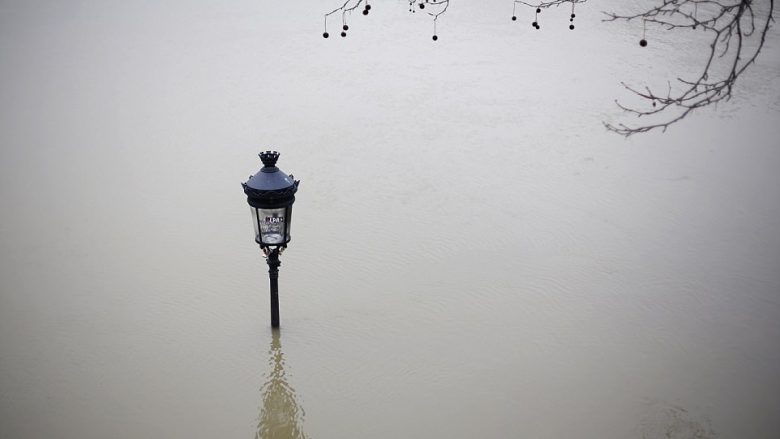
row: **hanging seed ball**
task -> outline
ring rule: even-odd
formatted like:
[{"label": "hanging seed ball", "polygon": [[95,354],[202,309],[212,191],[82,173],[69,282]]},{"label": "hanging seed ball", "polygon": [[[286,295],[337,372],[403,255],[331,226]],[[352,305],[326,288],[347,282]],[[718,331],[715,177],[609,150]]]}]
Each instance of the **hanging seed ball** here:
[{"label": "hanging seed ball", "polygon": [[573,18],[570,18],[570,22],[573,22]]},{"label": "hanging seed ball", "polygon": [[438,36],[437,35],[433,35],[432,38],[433,41],[437,41],[438,40]]},{"label": "hanging seed ball", "polygon": [[366,4],[365,8],[366,10],[370,10],[371,9],[371,5],[370,4]]},{"label": "hanging seed ball", "polygon": [[572,20],[574,17],[575,19],[575,15],[573,12],[571,15]]},{"label": "hanging seed ball", "polygon": [[425,8],[425,4],[424,3],[420,3],[419,6],[420,9],[424,9]]},{"label": "hanging seed ball", "polygon": [[541,8],[537,8],[536,11],[536,13],[540,13],[541,12]]},{"label": "hanging seed ball", "polygon": [[322,38],[327,38],[329,37],[329,33],[328,32],[324,32],[322,36],[324,37]]},{"label": "hanging seed ball", "polygon": [[344,26],[343,24],[343,30],[346,31],[349,29],[349,26],[345,24]]},{"label": "hanging seed ball", "polygon": [[639,43],[641,47],[645,47],[647,46],[647,42],[644,38],[642,39],[641,39]]},{"label": "hanging seed ball", "polygon": [[366,9],[362,11],[363,15],[368,15],[369,11],[370,10]]},{"label": "hanging seed ball", "polygon": [[571,30],[574,30],[575,26],[573,24],[569,26],[570,31]]},{"label": "hanging seed ball", "polygon": [[538,24],[535,20],[532,24],[532,26],[536,28],[537,26],[538,28]]},{"label": "hanging seed ball", "polygon": [[512,21],[516,21],[517,19],[517,17],[516,16],[512,16],[511,19]]},{"label": "hanging seed ball", "polygon": [[347,33],[343,31],[342,30],[341,35],[342,37],[346,37],[347,35]]}]

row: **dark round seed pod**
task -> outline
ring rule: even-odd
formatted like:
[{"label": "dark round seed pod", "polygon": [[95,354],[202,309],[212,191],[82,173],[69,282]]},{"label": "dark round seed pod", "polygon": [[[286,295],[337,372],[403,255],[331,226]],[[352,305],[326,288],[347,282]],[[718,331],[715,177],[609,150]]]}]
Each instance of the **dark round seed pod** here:
[{"label": "dark round seed pod", "polygon": [[371,5],[370,4],[366,4],[365,8],[366,10],[370,10],[371,9]]},{"label": "dark round seed pod", "polygon": [[540,13],[541,12],[541,8],[537,8],[536,11],[536,13]]},{"label": "dark round seed pod", "polygon": [[432,38],[433,41],[437,41],[438,40],[438,36],[437,35],[433,35]]},{"label": "dark round seed pod", "polygon": [[349,26],[345,24],[344,26],[343,24],[343,30],[346,31],[349,29]]},{"label": "dark round seed pod", "polygon": [[347,35],[347,33],[343,31],[342,30],[341,35],[342,37],[346,37]]},{"label": "dark round seed pod", "polygon": [[575,14],[573,12],[571,15],[571,18],[575,18]]},{"label": "dark round seed pod", "polygon": [[570,31],[571,30],[574,30],[575,26],[573,24],[569,26]]},{"label": "dark round seed pod", "polygon": [[420,9],[424,9],[425,8],[425,4],[424,3],[420,3],[419,6]]},{"label": "dark round seed pod", "polygon": [[645,47],[647,46],[647,42],[644,38],[640,40],[639,44],[641,47]]},{"label": "dark round seed pod", "polygon": [[329,33],[328,32],[324,32],[322,36],[325,38],[328,38],[329,37]]},{"label": "dark round seed pod", "polygon": [[517,17],[516,16],[512,16],[511,19],[512,21],[516,21],[517,19]]},{"label": "dark round seed pod", "polygon": [[366,9],[362,11],[363,15],[368,15],[369,11],[370,10]]}]

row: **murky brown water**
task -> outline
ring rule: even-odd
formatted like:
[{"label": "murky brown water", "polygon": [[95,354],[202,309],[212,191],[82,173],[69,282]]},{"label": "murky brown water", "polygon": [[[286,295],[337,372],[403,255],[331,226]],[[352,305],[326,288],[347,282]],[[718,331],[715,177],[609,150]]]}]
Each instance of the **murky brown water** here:
[{"label": "murky brown water", "polygon": [[[642,438],[777,438],[780,403],[780,176],[780,74],[777,32],[773,31],[764,55],[742,80],[733,100],[660,133],[625,140],[604,131],[600,121],[620,118],[612,99],[622,96],[619,80],[664,83],[669,72],[696,70],[697,47],[657,32],[640,52],[637,27],[599,23],[602,4],[578,8],[577,31],[567,31],[566,11],[547,13],[541,32],[509,20],[512,4],[496,1],[454,5],[439,24],[439,42],[430,42],[430,23],[420,14],[410,17],[403,3],[375,3],[371,16],[356,18],[347,38],[322,39],[321,14],[335,5],[307,2],[13,3],[0,3],[0,286],[0,438]],[[282,330],[270,331],[266,266],[255,245],[240,182],[261,166],[256,153],[271,146],[282,152],[279,167],[301,179],[290,248],[283,254],[280,278]]]}]

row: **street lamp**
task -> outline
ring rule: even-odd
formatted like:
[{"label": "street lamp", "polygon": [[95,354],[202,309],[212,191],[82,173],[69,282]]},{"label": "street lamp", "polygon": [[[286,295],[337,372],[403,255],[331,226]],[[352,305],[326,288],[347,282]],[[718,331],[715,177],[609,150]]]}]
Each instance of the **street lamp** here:
[{"label": "street lamp", "polygon": [[255,235],[255,242],[260,245],[269,267],[269,271],[271,294],[271,320],[273,328],[279,328],[278,273],[278,268],[281,264],[279,257],[291,239],[290,235],[291,213],[299,181],[295,181],[292,175],[288,175],[275,166],[280,154],[275,151],[267,151],[259,154],[264,166],[259,172],[249,178],[247,182],[242,184],[252,216]]}]

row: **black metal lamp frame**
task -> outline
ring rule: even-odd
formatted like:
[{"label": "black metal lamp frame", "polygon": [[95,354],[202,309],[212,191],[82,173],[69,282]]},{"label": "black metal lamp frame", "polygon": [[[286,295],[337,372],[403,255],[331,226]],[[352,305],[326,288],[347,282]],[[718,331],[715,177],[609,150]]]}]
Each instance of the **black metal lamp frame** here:
[{"label": "black metal lamp frame", "polygon": [[[257,232],[255,240],[260,246],[269,268],[271,313],[271,326],[277,329],[280,325],[278,289],[278,269],[281,264],[279,257],[286,248],[290,240],[290,234],[292,207],[300,180],[296,181],[292,175],[286,175],[275,166],[280,153],[274,151],[267,151],[259,154],[264,166],[258,173],[250,177],[246,183],[241,183],[252,211]],[[260,209],[279,209],[284,208],[283,224],[284,228],[283,242],[268,243],[263,241],[263,235],[261,226]]]}]

